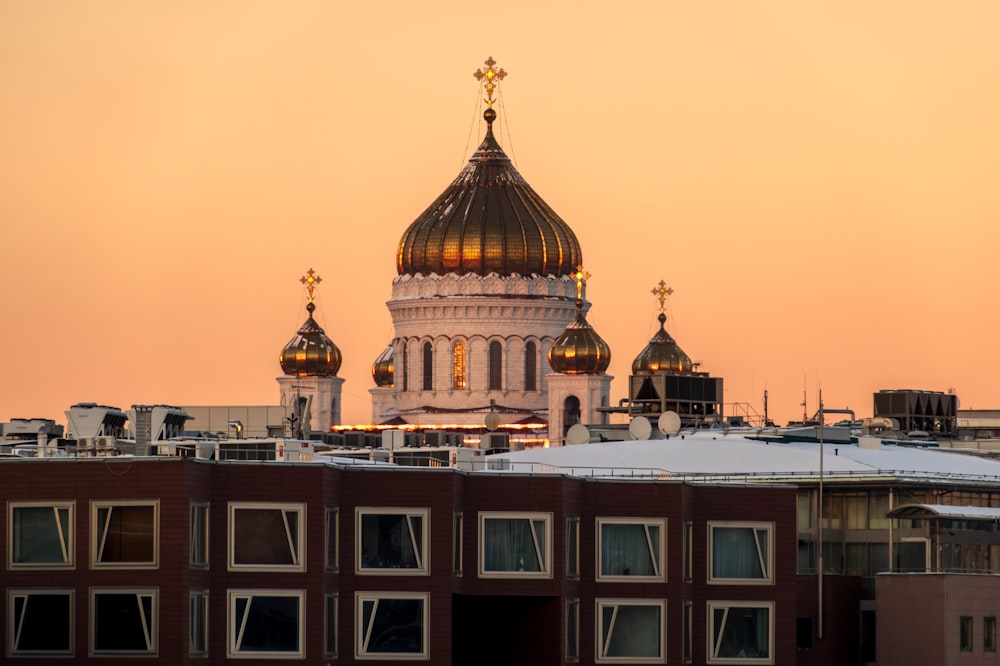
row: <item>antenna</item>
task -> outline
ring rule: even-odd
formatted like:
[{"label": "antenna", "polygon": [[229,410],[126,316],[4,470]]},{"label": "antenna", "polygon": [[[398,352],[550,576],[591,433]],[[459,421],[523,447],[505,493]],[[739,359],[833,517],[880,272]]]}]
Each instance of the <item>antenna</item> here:
[{"label": "antenna", "polygon": [[588,428],[582,424],[577,423],[570,427],[567,433],[566,438],[567,443],[571,445],[588,444],[591,440],[591,434]]},{"label": "antenna", "polygon": [[628,429],[629,434],[632,440],[648,440],[652,433],[652,426],[649,420],[642,416],[637,416],[631,420]]},{"label": "antenna", "polygon": [[681,427],[681,420],[678,414],[673,411],[668,411],[661,414],[657,422],[658,428],[660,432],[667,437],[677,435]]}]

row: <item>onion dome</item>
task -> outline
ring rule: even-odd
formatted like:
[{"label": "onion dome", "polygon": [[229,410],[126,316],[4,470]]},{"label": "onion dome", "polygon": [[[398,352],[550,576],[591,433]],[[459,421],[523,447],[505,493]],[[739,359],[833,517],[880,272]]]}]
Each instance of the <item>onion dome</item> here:
[{"label": "onion dome", "polygon": [[310,268],[300,280],[306,287],[308,294],[307,312],[308,318],[295,335],[283,349],[279,357],[280,366],[286,375],[305,376],[336,376],[342,362],[342,355],[339,349],[325,333],[324,329],[314,320],[313,315],[316,307],[313,301],[314,289],[322,279]]},{"label": "onion dome", "polygon": [[563,374],[603,374],[609,366],[611,355],[609,346],[596,332],[588,322],[583,314],[583,301],[582,294],[583,280],[590,275],[583,272],[582,267],[578,267],[576,272],[571,276],[577,280],[578,296],[576,303],[577,314],[574,320],[553,343],[548,352],[549,363],[555,372]]},{"label": "onion dome", "polygon": [[492,126],[497,114],[492,106],[494,79],[504,78],[505,72],[493,68],[494,60],[486,60],[489,69],[475,73],[478,79],[486,79],[490,106],[483,114],[488,126],[485,139],[455,180],[407,229],[400,240],[397,253],[397,274],[477,274],[561,276],[570,274],[582,261],[581,247],[573,231],[528,184],[515,168],[494,137]]},{"label": "onion dome", "polygon": [[662,311],[658,317],[661,329],[652,337],[647,345],[632,363],[632,374],[638,374],[667,373],[671,374],[691,372],[693,368],[692,360],[681,349],[665,329],[666,316]]},{"label": "onion dome", "polygon": [[377,387],[392,387],[394,382],[394,372],[393,349],[390,343],[386,348],[373,363],[372,370],[372,376]]}]

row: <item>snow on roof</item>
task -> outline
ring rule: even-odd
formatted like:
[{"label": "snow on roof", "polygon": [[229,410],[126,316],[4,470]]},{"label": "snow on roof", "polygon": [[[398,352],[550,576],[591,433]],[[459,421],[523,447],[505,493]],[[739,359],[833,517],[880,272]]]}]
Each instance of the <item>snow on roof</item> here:
[{"label": "snow on roof", "polygon": [[[606,442],[519,451],[490,456],[491,467],[496,467],[495,461],[504,460],[503,466],[513,472],[537,473],[542,472],[587,476],[687,477],[708,480],[733,477],[751,477],[755,479],[783,479],[818,476],[820,467],[819,443],[780,443],[748,439],[740,435],[706,431],[658,440]],[[940,449],[885,445],[878,449],[861,448],[851,444],[823,444],[823,478],[904,478],[964,480],[980,482],[1000,483],[1000,461],[952,453]]]}]

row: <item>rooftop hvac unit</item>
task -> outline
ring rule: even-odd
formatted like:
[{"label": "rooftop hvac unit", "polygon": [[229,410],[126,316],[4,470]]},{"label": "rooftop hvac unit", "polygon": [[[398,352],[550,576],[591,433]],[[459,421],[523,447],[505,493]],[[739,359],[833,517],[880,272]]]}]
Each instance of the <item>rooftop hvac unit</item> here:
[{"label": "rooftop hvac unit", "polygon": [[382,432],[382,438],[381,447],[390,450],[396,450],[403,447],[405,443],[405,433],[401,430],[386,430]]},{"label": "rooftop hvac unit", "polygon": [[505,432],[490,432],[483,434],[480,445],[480,448],[488,452],[510,451],[510,434]]},{"label": "rooftop hvac unit", "polygon": [[447,434],[445,431],[435,430],[426,430],[423,434],[423,442],[425,446],[432,447],[437,447],[446,446]]},{"label": "rooftop hvac unit", "polygon": [[351,448],[364,448],[366,445],[365,433],[360,431],[350,431],[344,433],[344,445]]}]

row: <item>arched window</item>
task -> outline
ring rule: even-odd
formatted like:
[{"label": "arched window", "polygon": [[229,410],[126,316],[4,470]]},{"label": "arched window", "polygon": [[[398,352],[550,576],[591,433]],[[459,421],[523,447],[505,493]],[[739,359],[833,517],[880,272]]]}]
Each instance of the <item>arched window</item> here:
[{"label": "arched window", "polygon": [[460,340],[455,342],[453,349],[453,367],[452,371],[453,379],[453,389],[459,390],[467,388],[466,365],[466,348],[464,342]]},{"label": "arched window", "polygon": [[423,348],[423,390],[428,391],[433,389],[433,348],[431,342],[425,342]]},{"label": "arched window", "polygon": [[581,416],[580,400],[577,396],[570,395],[565,399],[563,409],[563,436],[566,435],[570,427],[580,422]]},{"label": "arched window", "polygon": [[501,342],[494,341],[489,344],[488,371],[488,390],[502,390],[502,351]]},{"label": "arched window", "polygon": [[402,361],[400,370],[402,377],[402,391],[408,391],[408,345],[404,340],[402,347]]},{"label": "arched window", "polygon": [[524,391],[537,391],[537,349],[535,343],[528,341],[525,347],[524,366]]}]

